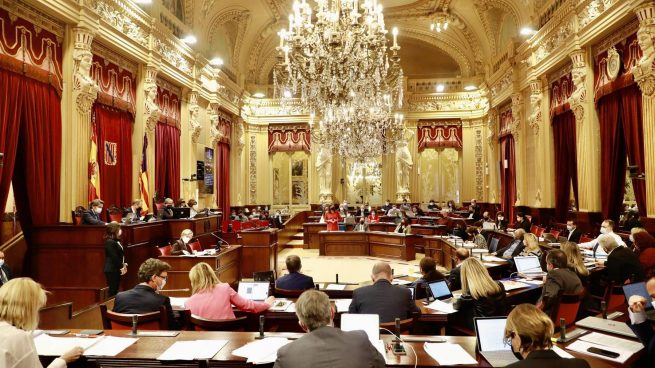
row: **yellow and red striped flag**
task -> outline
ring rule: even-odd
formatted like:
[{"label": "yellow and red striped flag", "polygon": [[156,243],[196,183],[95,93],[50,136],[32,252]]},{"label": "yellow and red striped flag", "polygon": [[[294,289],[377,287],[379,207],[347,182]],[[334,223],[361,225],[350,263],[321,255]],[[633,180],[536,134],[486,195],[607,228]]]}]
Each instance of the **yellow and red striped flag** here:
[{"label": "yellow and red striped flag", "polygon": [[94,112],[92,115],[92,120],[91,143],[88,168],[89,172],[89,189],[88,198],[89,202],[95,199],[100,198],[100,176],[98,163],[97,159],[98,155],[97,132],[97,125]]},{"label": "yellow and red striped flag", "polygon": [[139,182],[140,192],[142,204],[142,214],[147,214],[149,207],[149,196],[148,192],[149,180],[147,170],[147,148],[148,144],[147,135],[144,134],[142,154],[141,171],[139,177]]}]

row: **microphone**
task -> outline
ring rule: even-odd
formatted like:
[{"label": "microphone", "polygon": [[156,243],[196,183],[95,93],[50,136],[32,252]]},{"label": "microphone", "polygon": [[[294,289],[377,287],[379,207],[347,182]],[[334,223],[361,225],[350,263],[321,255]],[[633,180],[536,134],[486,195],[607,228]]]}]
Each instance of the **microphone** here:
[{"label": "microphone", "polygon": [[607,319],[607,305],[605,301],[601,301],[601,309],[602,317],[603,319]]},{"label": "microphone", "polygon": [[[230,246],[231,245],[220,237],[211,232],[208,234],[210,234],[221,242],[225,244],[228,249]],[[218,243],[216,247],[216,249],[217,249],[221,248],[220,243]]]},{"label": "microphone", "polygon": [[336,277],[336,284],[339,284],[339,276],[337,272]]},{"label": "microphone", "polygon": [[264,315],[260,315],[259,318],[259,336],[255,337],[255,339],[261,339],[265,338],[264,331],[265,317]]},{"label": "microphone", "polygon": [[135,336],[137,335],[138,317],[140,317],[136,314],[132,315],[132,329],[130,334],[133,336]]},{"label": "microphone", "polygon": [[400,318],[395,318],[395,337],[393,347],[393,353],[396,355],[406,355],[406,352],[401,342],[400,336],[401,332],[400,323]]},{"label": "microphone", "polygon": [[566,325],[565,320],[564,318],[560,318],[560,335],[558,341],[558,342],[562,343],[567,341],[566,338]]}]

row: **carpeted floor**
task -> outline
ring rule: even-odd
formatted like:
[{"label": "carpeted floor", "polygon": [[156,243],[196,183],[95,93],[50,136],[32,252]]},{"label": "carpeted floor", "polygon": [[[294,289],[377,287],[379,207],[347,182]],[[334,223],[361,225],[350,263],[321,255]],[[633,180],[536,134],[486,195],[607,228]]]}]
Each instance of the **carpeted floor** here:
[{"label": "carpeted floor", "polygon": [[286,269],[285,260],[287,256],[293,254],[297,255],[301,258],[303,266],[301,272],[312,277],[318,283],[334,282],[338,273],[340,283],[351,283],[366,284],[371,282],[371,271],[374,264],[378,261],[384,261],[390,263],[395,275],[408,275],[419,271],[418,265],[420,260],[425,255],[421,254],[417,254],[415,260],[409,262],[364,256],[353,256],[333,257],[319,256],[318,249],[314,250],[294,248],[288,248],[282,250],[278,255],[278,277],[287,273]]}]

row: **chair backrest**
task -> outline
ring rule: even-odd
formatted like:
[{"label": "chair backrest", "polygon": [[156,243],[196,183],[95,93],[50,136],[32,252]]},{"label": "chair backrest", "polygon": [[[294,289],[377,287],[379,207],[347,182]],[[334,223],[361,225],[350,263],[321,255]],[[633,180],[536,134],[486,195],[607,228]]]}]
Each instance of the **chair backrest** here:
[{"label": "chair backrest", "polygon": [[122,221],[123,215],[123,211],[119,208],[114,205],[113,205],[107,209],[107,216],[110,222],[116,222],[120,223]]},{"label": "chair backrest", "polygon": [[582,243],[584,243],[589,242],[593,240],[594,239],[586,235],[581,235],[579,242]]},{"label": "chair backrest", "polygon": [[195,251],[199,252],[203,250],[203,248],[199,240],[196,239],[194,242],[189,242],[188,245],[191,250],[191,251]]},{"label": "chair backrest", "polygon": [[[134,314],[128,314],[116,313],[108,310],[106,304],[101,304],[100,308],[104,329],[115,330],[132,330],[132,319]],[[136,314],[139,318],[137,323],[138,329],[149,330],[164,330],[168,329],[168,314],[165,306],[161,306],[159,311],[141,314]]]},{"label": "chair backrest", "polygon": [[230,221],[226,220],[224,221],[223,221],[221,225],[221,229],[222,233],[226,233],[228,232],[228,228]]},{"label": "chair backrest", "polygon": [[556,238],[558,238],[560,234],[560,231],[559,230],[551,229],[550,233]]},{"label": "chair backrest", "polygon": [[202,318],[198,316],[192,314],[190,317],[190,321],[195,331],[245,331],[248,317],[244,316],[233,319],[225,320],[211,320]]},{"label": "chair backrest", "polygon": [[82,219],[82,212],[85,211],[85,208],[81,206],[77,206],[72,212],[72,220],[74,225],[81,225]]},{"label": "chair backrest", "polygon": [[530,233],[531,233],[538,236],[537,233],[538,235],[538,226],[533,224],[532,226],[531,224]]},{"label": "chair backrest", "polygon": [[292,290],[275,288],[274,291],[274,297],[291,298],[297,298],[306,290]]},{"label": "chair backrest", "polygon": [[537,231],[535,235],[538,237],[542,237],[546,229],[542,227],[537,227]]},{"label": "chair backrest", "polygon": [[171,255],[172,250],[172,246],[170,245],[165,245],[167,246],[159,247],[158,246],[158,250],[161,256],[166,256]]},{"label": "chair backrest", "polygon": [[567,327],[573,325],[576,321],[577,316],[585,293],[584,289],[579,294],[565,294],[561,293],[556,297],[558,299],[551,309],[550,317],[553,322],[556,329],[560,324],[560,319],[564,318]]},{"label": "chair backrest", "polygon": [[625,303],[625,295],[623,291],[622,285],[613,283],[615,282],[610,282],[607,286],[605,292],[604,299],[606,303],[608,310],[614,309],[620,307]]},{"label": "chair backrest", "polygon": [[[414,318],[405,319],[400,321],[400,326],[401,334],[411,334],[414,322]],[[396,331],[396,326],[395,321],[393,322],[380,323],[380,334],[390,334],[389,331],[391,331],[394,335]]]}]

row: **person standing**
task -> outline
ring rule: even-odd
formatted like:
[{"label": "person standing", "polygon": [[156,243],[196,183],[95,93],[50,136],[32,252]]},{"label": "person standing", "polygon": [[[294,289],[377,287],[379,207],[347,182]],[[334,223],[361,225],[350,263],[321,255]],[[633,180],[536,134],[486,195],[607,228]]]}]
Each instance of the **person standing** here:
[{"label": "person standing", "polygon": [[105,258],[104,271],[108,286],[109,286],[108,296],[112,297],[117,294],[121,278],[127,271],[127,265],[124,261],[124,249],[120,242],[122,231],[118,223],[112,222],[107,225],[104,237],[105,241]]},{"label": "person standing", "polygon": [[339,225],[338,225],[342,220],[342,218],[338,211],[335,210],[334,206],[332,206],[328,208],[328,212],[324,214],[324,219],[327,225],[327,230],[330,231],[338,231],[339,229]]}]

